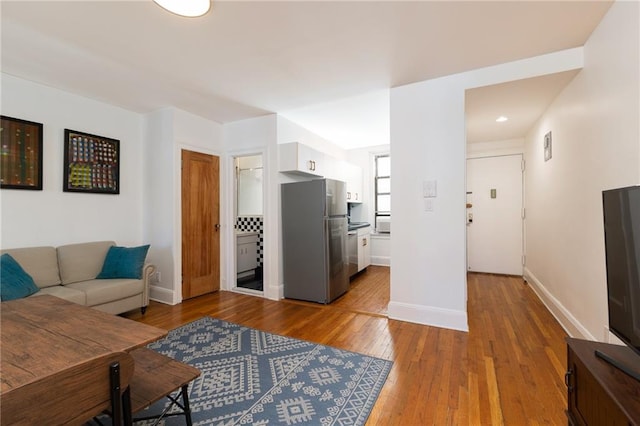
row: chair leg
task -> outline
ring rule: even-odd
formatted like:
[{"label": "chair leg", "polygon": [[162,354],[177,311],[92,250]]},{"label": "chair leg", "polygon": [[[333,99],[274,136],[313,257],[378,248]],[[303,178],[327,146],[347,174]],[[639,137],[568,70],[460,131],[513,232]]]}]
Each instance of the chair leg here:
[{"label": "chair leg", "polygon": [[187,426],[192,426],[191,409],[189,404],[188,391],[188,384],[182,387],[183,407],[184,412]]}]

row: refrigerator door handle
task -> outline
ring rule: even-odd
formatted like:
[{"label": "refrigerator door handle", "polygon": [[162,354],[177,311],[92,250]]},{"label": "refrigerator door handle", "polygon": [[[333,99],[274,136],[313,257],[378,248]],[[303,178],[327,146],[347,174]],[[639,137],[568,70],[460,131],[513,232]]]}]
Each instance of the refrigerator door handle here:
[{"label": "refrigerator door handle", "polygon": [[330,246],[331,242],[330,227],[330,222],[327,218],[324,221],[324,236],[325,263],[325,274],[326,278],[325,295],[325,303],[329,303],[331,300],[331,259]]}]

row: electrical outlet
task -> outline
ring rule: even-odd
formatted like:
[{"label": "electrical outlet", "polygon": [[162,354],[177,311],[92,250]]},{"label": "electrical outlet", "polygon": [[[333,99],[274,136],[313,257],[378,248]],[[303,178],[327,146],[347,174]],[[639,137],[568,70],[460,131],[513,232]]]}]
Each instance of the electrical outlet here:
[{"label": "electrical outlet", "polygon": [[161,275],[160,271],[156,271],[153,277],[152,281],[157,284],[161,282]]}]

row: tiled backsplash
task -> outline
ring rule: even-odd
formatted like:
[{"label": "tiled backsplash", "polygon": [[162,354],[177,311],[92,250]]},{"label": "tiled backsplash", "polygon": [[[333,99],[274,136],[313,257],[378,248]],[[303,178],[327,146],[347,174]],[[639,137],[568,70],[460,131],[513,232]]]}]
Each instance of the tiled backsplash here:
[{"label": "tiled backsplash", "polygon": [[258,256],[257,260],[259,268],[263,266],[263,220],[262,216],[243,216],[237,218],[235,228],[239,231],[259,232],[258,249]]}]

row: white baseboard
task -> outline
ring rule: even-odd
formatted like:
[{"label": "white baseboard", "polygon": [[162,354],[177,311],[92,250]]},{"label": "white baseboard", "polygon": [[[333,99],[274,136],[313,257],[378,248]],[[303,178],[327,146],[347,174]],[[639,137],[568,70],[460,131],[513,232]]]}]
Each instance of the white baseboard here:
[{"label": "white baseboard", "polygon": [[149,291],[150,289],[150,299],[158,302],[171,305],[175,305],[174,300],[174,293],[172,290],[157,286],[151,285]]},{"label": "white baseboard", "polygon": [[386,256],[371,256],[371,263],[372,265],[381,266],[390,266],[390,257]]},{"label": "white baseboard", "polygon": [[265,298],[276,301],[280,300],[284,298],[284,286],[282,283],[275,285],[270,285],[266,281],[263,294]]},{"label": "white baseboard", "polygon": [[570,311],[563,306],[546,288],[535,276],[534,274],[525,267],[524,270],[524,278],[529,284],[538,297],[560,324],[569,336],[589,340],[601,340],[596,338],[572,315]]},{"label": "white baseboard", "polygon": [[390,302],[388,306],[388,318],[393,319],[432,326],[462,331],[468,332],[468,324],[466,311],[458,311],[427,306],[403,303],[399,302]]}]

